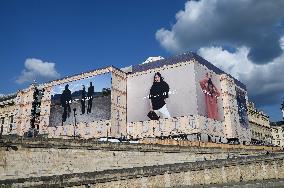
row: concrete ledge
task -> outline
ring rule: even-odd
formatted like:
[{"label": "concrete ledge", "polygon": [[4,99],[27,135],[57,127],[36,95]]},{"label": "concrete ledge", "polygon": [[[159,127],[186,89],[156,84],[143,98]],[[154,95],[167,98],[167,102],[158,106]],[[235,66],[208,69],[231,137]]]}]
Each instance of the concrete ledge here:
[{"label": "concrete ledge", "polygon": [[227,144],[222,143],[206,142],[195,141],[181,140],[167,139],[163,140],[152,138],[144,138],[146,139],[142,139],[141,143],[148,144],[170,145],[183,146],[193,147],[210,148],[216,148],[229,149],[227,150],[235,149],[256,150],[276,151],[279,151],[284,149],[283,147],[273,146],[263,146],[253,145]]},{"label": "concrete ledge", "polygon": [[118,143],[104,142],[100,142],[96,140],[88,139],[90,140],[74,139],[60,139],[52,138],[54,139],[41,138],[25,139],[17,137],[17,138],[8,139],[8,138],[0,140],[0,148],[1,148],[13,145],[24,148],[44,148],[67,149],[79,149],[98,150],[121,151],[132,151],[155,152],[185,152],[208,153],[228,152],[233,153],[242,153],[240,152],[248,153],[248,151],[255,152],[265,153],[266,151],[279,152],[283,148],[271,147],[263,147],[259,146],[258,148],[254,147],[245,146],[241,147],[235,147],[233,144],[231,148],[229,144],[227,144],[227,147],[224,147],[225,144],[215,144],[213,145],[201,143],[199,146],[195,144],[183,144],[186,142],[172,141],[162,141],[155,143],[143,143],[135,144],[126,142]]}]

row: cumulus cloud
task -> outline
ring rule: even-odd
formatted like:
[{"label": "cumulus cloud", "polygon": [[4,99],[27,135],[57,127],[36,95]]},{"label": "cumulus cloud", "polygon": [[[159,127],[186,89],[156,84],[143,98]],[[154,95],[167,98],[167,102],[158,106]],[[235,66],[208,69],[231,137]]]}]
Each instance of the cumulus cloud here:
[{"label": "cumulus cloud", "polygon": [[55,63],[47,62],[43,62],[42,60],[33,58],[29,58],[31,59],[26,59],[25,64],[25,68],[22,72],[21,74],[16,81],[16,83],[20,84],[29,82],[33,82],[34,80],[39,81],[45,81],[58,78],[60,77],[60,75],[55,68]]},{"label": "cumulus cloud", "polygon": [[207,60],[244,83],[247,87],[248,91],[249,99],[255,102],[258,108],[266,107],[274,108],[282,102],[284,91],[284,1],[250,0],[240,0],[236,1],[220,0],[201,0],[197,1],[189,1],[185,3],[185,8],[176,13],[176,22],[169,29],[163,28],[156,31],[156,38],[162,47],[172,53],[182,53],[186,51],[192,51],[196,52]]},{"label": "cumulus cloud", "polygon": [[229,46],[235,48],[240,48],[241,46],[245,46],[249,48],[248,57],[254,63],[261,64],[270,62],[281,54],[281,48],[279,44],[279,39],[283,33],[284,7],[284,1],[280,0],[273,1],[261,0],[240,0],[236,1],[220,0],[202,0],[198,1],[190,1],[186,2],[184,10],[179,11],[176,15],[176,22],[169,30],[164,28],[159,29],[156,33],[156,38],[164,48],[171,52],[176,53],[187,51],[197,51],[200,47],[209,46]]},{"label": "cumulus cloud", "polygon": [[279,104],[279,100],[281,100],[284,93],[284,52],[278,57],[274,59],[266,64],[259,65],[252,62],[248,57],[250,49],[243,47],[237,48],[235,52],[230,52],[225,50],[221,47],[203,47],[198,50],[198,53],[203,57],[214,64],[216,66],[229,73],[233,76],[247,85],[248,92],[251,97],[251,100],[256,101],[259,106]]}]

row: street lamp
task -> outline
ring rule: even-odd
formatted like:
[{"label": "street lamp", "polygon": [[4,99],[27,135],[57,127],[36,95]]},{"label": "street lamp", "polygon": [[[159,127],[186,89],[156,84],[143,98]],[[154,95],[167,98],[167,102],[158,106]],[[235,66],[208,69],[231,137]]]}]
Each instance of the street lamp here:
[{"label": "street lamp", "polygon": [[75,120],[74,127],[74,136],[73,134],[74,138],[74,140],[76,135],[75,135],[76,121],[76,114],[77,116],[76,112],[76,108],[73,109],[74,115],[74,122]]},{"label": "street lamp", "polygon": [[283,116],[283,121],[284,119],[284,98],[283,96],[283,101],[281,105],[281,108],[280,108],[282,112]]}]

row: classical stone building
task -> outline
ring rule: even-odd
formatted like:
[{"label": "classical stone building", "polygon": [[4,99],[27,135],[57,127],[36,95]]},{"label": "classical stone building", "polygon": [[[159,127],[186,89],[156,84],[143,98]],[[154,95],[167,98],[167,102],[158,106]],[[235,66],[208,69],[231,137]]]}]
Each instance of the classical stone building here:
[{"label": "classical stone building", "polygon": [[[272,135],[273,139],[272,138],[272,143],[275,145],[283,147],[284,145],[284,121],[277,121],[279,122],[272,122],[270,123],[272,131]],[[283,120],[284,120],[284,100],[282,104],[281,103],[281,108],[280,108],[283,114]]]},{"label": "classical stone building", "polygon": [[[112,67],[108,67],[106,68],[100,69],[89,72],[84,73],[66,78],[50,82],[43,85],[44,89],[48,91],[46,103],[46,107],[47,107],[45,119],[47,127],[46,130],[50,137],[59,137],[78,136],[82,138],[87,138],[116,137],[126,136],[126,73],[116,68]],[[105,80],[103,79],[108,79],[108,87],[111,91],[111,95],[106,99],[102,99],[106,97],[99,97],[94,99],[93,103],[94,111],[96,110],[102,114],[95,114],[96,117],[92,116],[94,112],[88,114],[87,109],[87,105],[88,101],[86,99],[86,110],[85,115],[81,114],[80,109],[80,103],[77,107],[77,121],[76,126],[74,120],[68,121],[61,126],[61,122],[54,123],[50,122],[56,114],[49,114],[52,112],[51,103],[52,88],[53,88],[59,85],[64,85],[72,83],[82,83],[79,81],[91,79],[95,80],[93,84],[95,88],[102,87],[98,85]],[[105,100],[102,104],[98,99]],[[100,111],[100,109],[105,109],[104,111]],[[110,76],[107,78],[107,74]]]},{"label": "classical stone building", "polygon": [[[127,133],[134,138],[151,137],[161,137],[166,136],[175,137],[178,135],[186,135],[187,139],[220,142],[237,139],[242,143],[249,143],[251,139],[250,130],[247,119],[247,110],[246,108],[247,94],[245,85],[194,53],[186,53],[174,57],[168,58],[133,66],[127,76]],[[164,81],[168,83],[170,90],[169,96],[166,100],[168,110],[172,118],[165,118],[158,121],[150,121],[147,117],[150,108],[149,93],[153,82],[154,74],[158,72],[162,74]],[[205,101],[206,95],[201,85],[208,74],[211,75],[211,80],[220,94],[217,98],[217,107],[218,117],[209,117],[208,110],[208,105]]]},{"label": "classical stone building", "polygon": [[283,147],[284,145],[284,121],[281,121],[277,122],[271,123],[272,134],[273,140],[272,138],[272,142],[274,145]]},{"label": "classical stone building", "polygon": [[2,135],[11,134],[15,132],[15,113],[16,109],[15,100],[17,95],[15,92],[14,94],[6,95],[1,97],[0,100],[0,122],[1,126],[0,131],[0,135]]},{"label": "classical stone building", "polygon": [[267,115],[262,111],[257,110],[253,102],[249,102],[248,105],[248,118],[251,129],[252,141],[255,144],[271,144],[272,142],[272,135],[270,125],[269,116]]},{"label": "classical stone building", "polygon": [[26,89],[20,90],[16,93],[0,97],[0,108],[1,126],[1,128],[3,124],[3,135],[16,135],[23,136],[25,132],[27,132],[30,127],[31,112],[32,106],[32,102],[33,94],[35,86],[33,84]]},{"label": "classical stone building", "polygon": [[[247,115],[247,93],[245,85],[194,53],[185,53],[169,58],[153,58],[142,64],[131,66],[123,71],[113,67],[104,68],[37,85],[32,85],[26,89],[20,91],[15,95],[9,108],[11,113],[1,112],[0,116],[4,117],[13,115],[14,133],[21,136],[28,132],[30,128],[36,129],[39,134],[58,138],[79,137],[83,138],[124,137],[136,139],[147,137],[180,137],[192,140],[198,140],[218,142],[234,141],[246,144],[251,142],[251,133]],[[151,120],[147,117],[152,99],[149,94],[153,84],[154,76],[156,72],[160,72],[164,80],[168,85],[166,104],[170,116],[156,120]],[[2,104],[7,103],[8,99],[1,98]],[[2,112],[7,107],[0,106]]]},{"label": "classical stone building", "polygon": [[[37,85],[33,84],[29,87],[15,94],[1,97],[0,110],[1,123],[3,124],[3,135],[14,134],[21,136],[28,132],[30,128],[36,129],[38,134],[47,136],[53,138],[55,137],[62,138],[73,136],[85,138],[96,138],[109,136],[112,137],[118,137],[122,135],[126,135],[126,74],[118,69],[111,67],[100,69],[68,77],[50,82]],[[63,124],[61,121],[63,108],[60,103],[60,94],[54,93],[53,89],[60,89],[57,91],[62,92],[62,88],[68,84],[72,87],[80,87],[82,83],[86,83],[93,80],[98,80],[98,84],[94,87],[103,90],[100,92],[93,91],[93,95],[98,95],[92,101],[93,105],[100,105],[93,108],[97,109],[101,108],[107,110],[98,112],[105,114],[96,114],[89,112],[90,117],[84,117],[82,114],[80,115],[82,101],[78,95],[79,91],[72,93],[73,100],[66,103],[70,103],[68,111],[69,114]],[[108,79],[108,89],[102,87],[104,77]],[[87,109],[89,99],[87,99],[88,90],[84,98],[85,105],[85,109]],[[40,98],[37,93],[38,91],[43,91]],[[102,99],[105,103],[102,105],[98,99]],[[76,106],[77,112],[72,113]],[[32,118],[37,114],[39,115],[35,118]],[[92,117],[96,115],[97,117]]]}]

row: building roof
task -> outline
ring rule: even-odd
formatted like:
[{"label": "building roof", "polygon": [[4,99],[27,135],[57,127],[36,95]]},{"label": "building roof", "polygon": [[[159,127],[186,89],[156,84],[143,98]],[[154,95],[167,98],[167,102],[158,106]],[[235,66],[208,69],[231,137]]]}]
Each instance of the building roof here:
[{"label": "building roof", "polygon": [[47,82],[42,83],[39,85],[44,84],[51,83],[57,81],[66,79],[78,76],[84,74],[90,73],[95,71],[102,70],[110,68],[112,68],[118,71],[125,73],[125,72],[118,68],[114,66],[107,66],[105,67],[93,69],[89,71],[81,72],[83,73],[78,73],[71,75],[66,76],[61,78],[52,80]]},{"label": "building roof", "polygon": [[284,121],[278,121],[276,122],[271,122],[270,125],[275,127],[279,127],[284,126]]},{"label": "building roof", "polygon": [[5,95],[1,96],[0,97],[0,102],[6,101],[12,99],[16,98],[17,97],[17,93],[12,93],[10,94]]},{"label": "building roof", "polygon": [[236,85],[245,90],[246,90],[246,86],[243,83],[236,79],[232,76],[230,74],[226,73],[203,58],[195,53],[191,52],[187,52],[185,53],[167,58],[155,61],[154,61],[150,63],[135,65],[132,68],[132,73],[140,72],[165,66],[166,65],[171,65],[192,60],[196,60],[197,61],[201,64],[205,66],[209,69],[213,71],[218,74],[226,74],[230,76],[234,81]]}]

